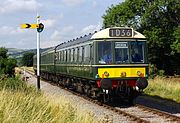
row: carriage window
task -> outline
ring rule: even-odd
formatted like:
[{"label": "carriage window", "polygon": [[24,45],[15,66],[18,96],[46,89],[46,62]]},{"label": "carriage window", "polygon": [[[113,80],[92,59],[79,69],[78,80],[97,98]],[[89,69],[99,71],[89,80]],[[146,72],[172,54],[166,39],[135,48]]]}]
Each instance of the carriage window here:
[{"label": "carriage window", "polygon": [[74,60],[74,49],[71,49],[71,62],[75,61]]},{"label": "carriage window", "polygon": [[82,62],[82,59],[83,55],[82,57],[83,51],[83,47],[80,47],[79,50],[79,62]]},{"label": "carriage window", "polygon": [[115,42],[115,61],[117,64],[120,63],[127,63],[128,61],[128,43],[126,42]]},{"label": "carriage window", "polygon": [[61,61],[61,50],[59,53],[59,61]]},{"label": "carriage window", "polygon": [[90,60],[90,45],[86,45],[84,48],[84,62],[88,63]]},{"label": "carriage window", "polygon": [[67,59],[67,50],[64,50],[64,61],[68,60]]},{"label": "carriage window", "polygon": [[111,64],[112,62],[112,53],[111,42],[99,42],[98,47],[98,53],[99,63],[102,64]]},{"label": "carriage window", "polygon": [[74,60],[76,62],[78,62],[78,55],[79,49],[77,48],[79,47],[75,48],[75,52],[74,57],[75,55]]},{"label": "carriage window", "polygon": [[69,49],[68,52],[68,58],[69,56],[68,62],[71,62],[71,49]]},{"label": "carriage window", "polygon": [[134,63],[140,62],[144,62],[144,42],[131,42],[131,50],[130,48],[131,56],[131,61]]},{"label": "carriage window", "polygon": [[61,61],[64,61],[64,51],[60,51],[62,52],[61,55]]},{"label": "carriage window", "polygon": [[93,49],[93,45],[90,45],[90,58],[91,64],[93,62],[94,54],[93,50],[94,51]]},{"label": "carriage window", "polygon": [[69,58],[70,50],[67,50],[67,62],[69,62],[70,56]]}]

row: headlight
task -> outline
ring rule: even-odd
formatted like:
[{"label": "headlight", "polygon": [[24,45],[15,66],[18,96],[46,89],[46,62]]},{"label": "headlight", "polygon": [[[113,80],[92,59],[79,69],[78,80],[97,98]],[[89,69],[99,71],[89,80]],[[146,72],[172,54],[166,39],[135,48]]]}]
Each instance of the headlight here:
[{"label": "headlight", "polygon": [[109,77],[109,73],[106,71],[105,70],[104,75],[107,77]]},{"label": "headlight", "polygon": [[144,75],[141,71],[137,71],[137,75],[140,77],[144,77]]},{"label": "headlight", "polygon": [[126,72],[121,72],[121,77],[126,77]]}]

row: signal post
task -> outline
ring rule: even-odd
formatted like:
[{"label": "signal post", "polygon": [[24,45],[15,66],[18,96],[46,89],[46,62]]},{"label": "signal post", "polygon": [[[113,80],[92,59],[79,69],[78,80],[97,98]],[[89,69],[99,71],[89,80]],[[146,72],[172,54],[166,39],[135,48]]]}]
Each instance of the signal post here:
[{"label": "signal post", "polygon": [[[39,56],[40,52],[39,54],[40,44],[40,31],[39,33],[37,28],[37,88],[40,89],[40,61],[39,63],[40,59],[40,54]],[[40,16],[37,15],[37,26],[40,22]]]},{"label": "signal post", "polygon": [[35,24],[29,24],[27,23],[21,24],[21,28],[25,29],[30,28],[37,28],[37,85],[38,91],[40,88],[40,50],[39,52],[40,46],[40,32],[42,32],[44,28],[44,26],[41,22],[40,24],[40,17],[41,16],[37,15],[37,23]]}]

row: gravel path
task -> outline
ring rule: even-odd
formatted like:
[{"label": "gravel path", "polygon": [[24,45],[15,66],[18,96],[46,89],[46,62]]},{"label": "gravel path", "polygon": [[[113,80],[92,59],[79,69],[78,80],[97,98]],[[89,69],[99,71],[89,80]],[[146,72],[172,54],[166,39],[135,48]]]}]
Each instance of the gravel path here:
[{"label": "gravel path", "polygon": [[[99,121],[109,123],[131,123],[134,121],[129,121],[125,116],[119,115],[115,113],[114,112],[104,108],[98,105],[92,103],[88,101],[69,92],[58,87],[52,85],[48,83],[41,80],[40,84],[41,86],[41,90],[47,97],[52,98],[58,98],[62,96],[66,98],[68,101],[69,102],[79,110],[90,112],[94,114],[95,118],[97,118],[97,122],[99,123]],[[36,86],[37,88],[37,80],[36,78],[32,76],[27,73],[26,75],[31,77],[28,79],[28,83],[30,83]]]}]

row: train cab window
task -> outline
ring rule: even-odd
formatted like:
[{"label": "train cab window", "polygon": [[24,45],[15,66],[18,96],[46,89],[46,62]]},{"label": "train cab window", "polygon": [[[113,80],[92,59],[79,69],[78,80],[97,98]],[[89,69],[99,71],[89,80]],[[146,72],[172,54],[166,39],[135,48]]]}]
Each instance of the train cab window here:
[{"label": "train cab window", "polygon": [[99,63],[102,64],[111,64],[112,62],[112,53],[111,42],[98,42],[98,53]]},{"label": "train cab window", "polygon": [[126,42],[115,42],[115,63],[118,64],[127,63],[128,61],[128,55],[129,57],[128,53],[129,55],[128,50],[128,43]]},{"label": "train cab window", "polygon": [[136,63],[144,63],[144,44],[145,46],[144,42],[131,42],[130,46],[131,45],[130,53],[131,51],[131,62]]}]

